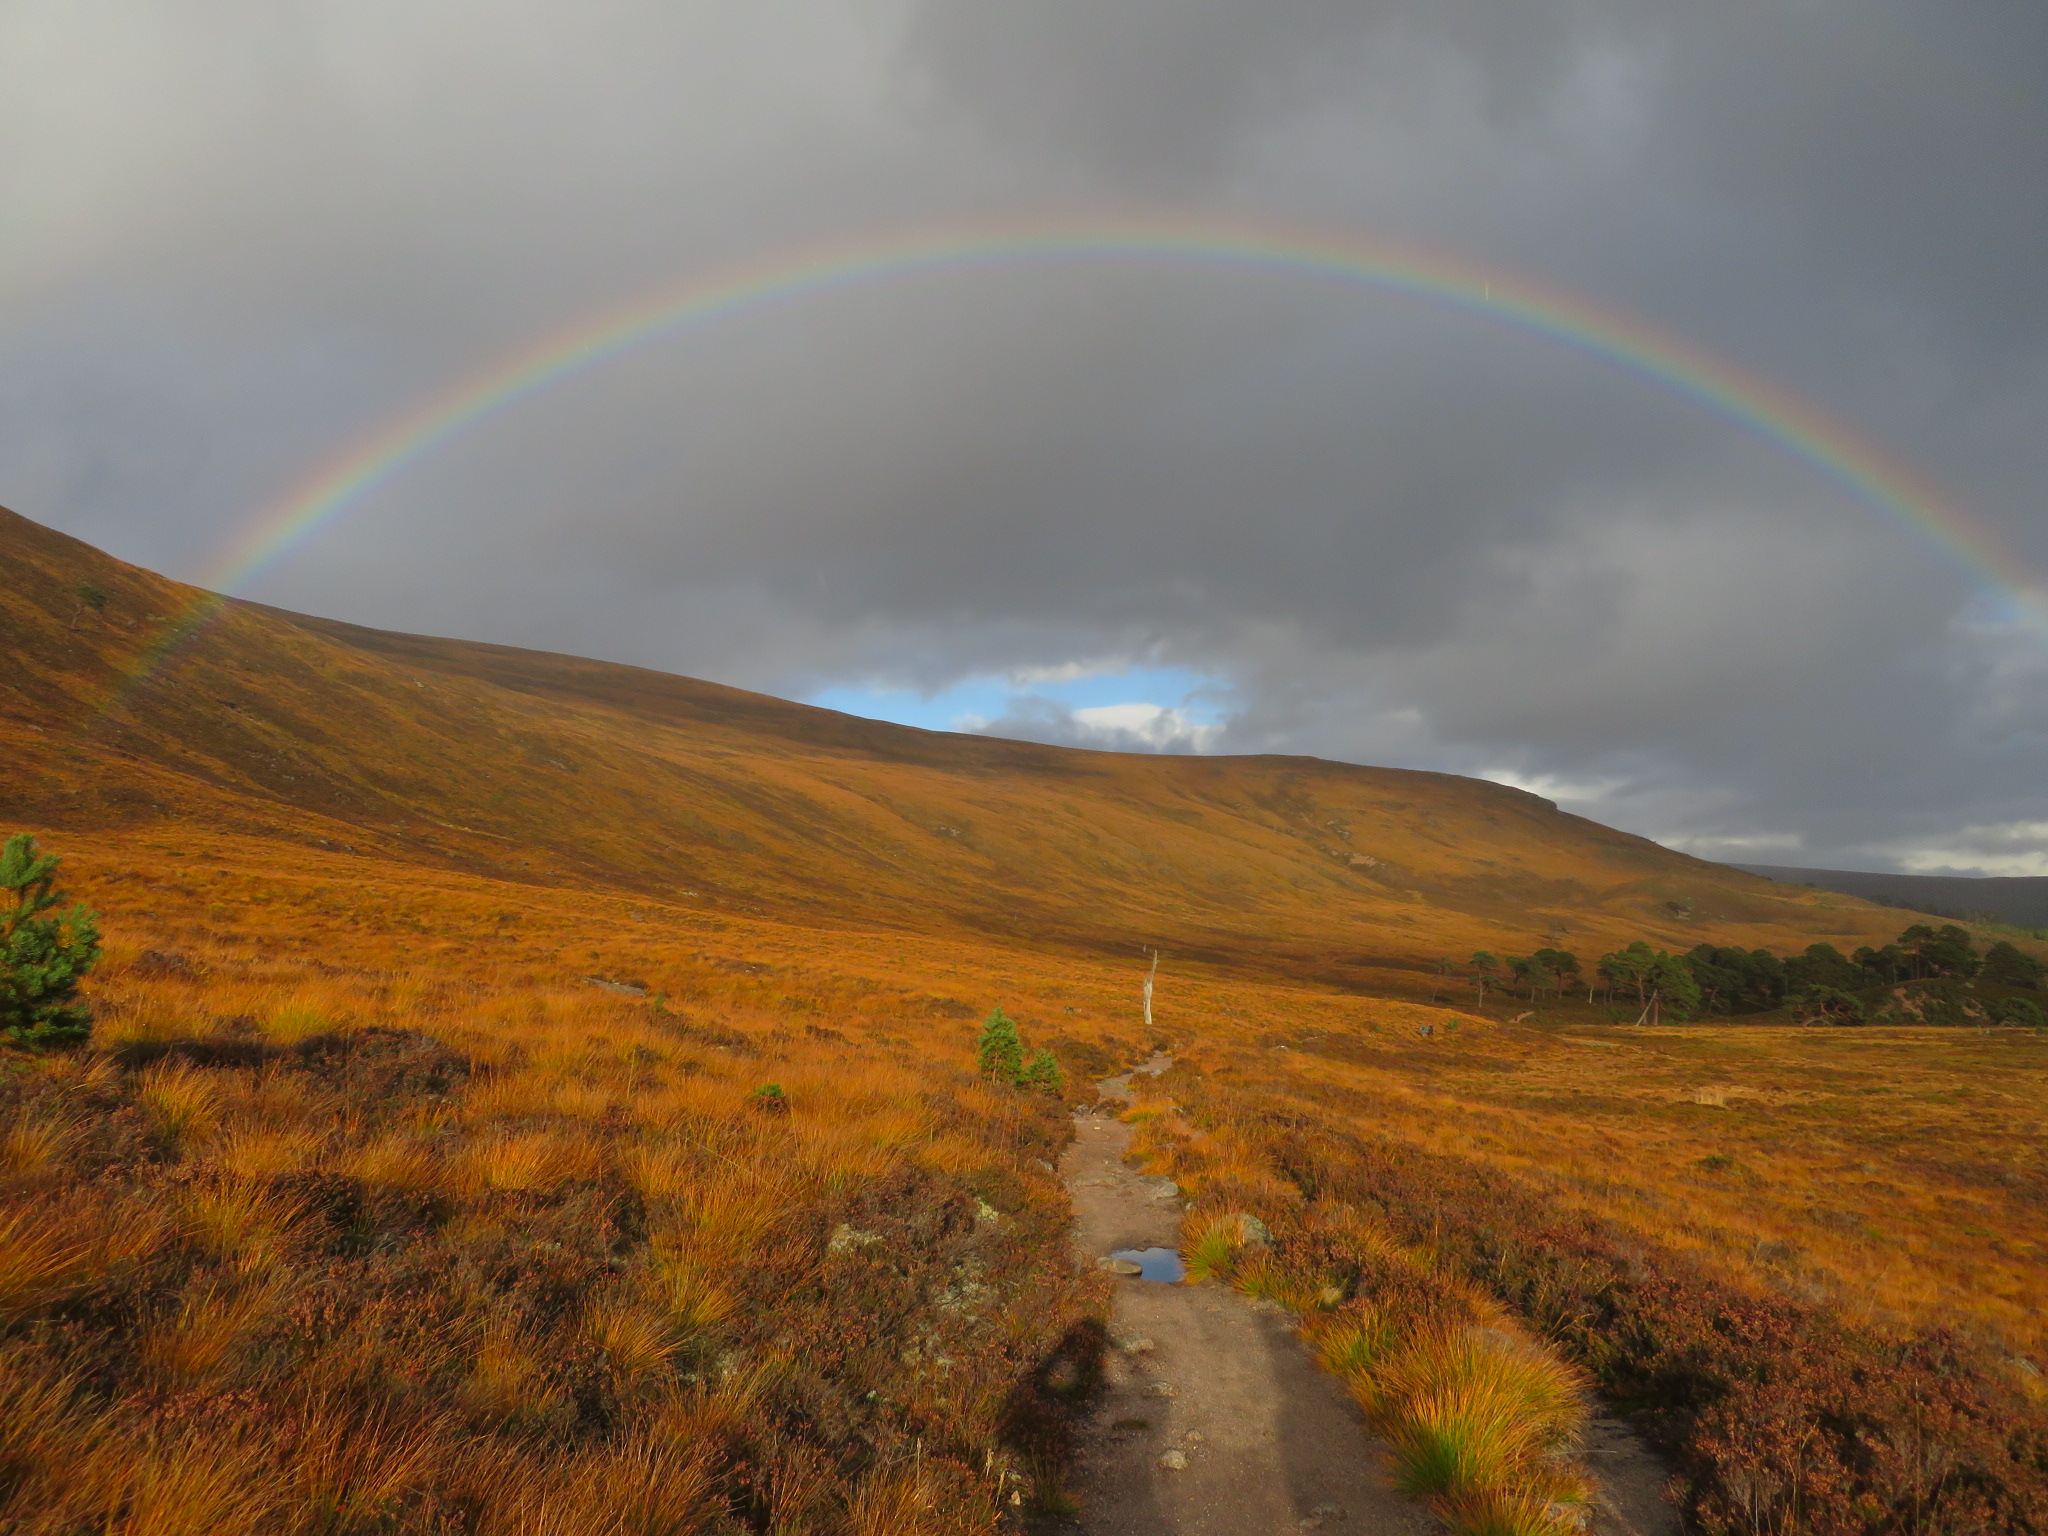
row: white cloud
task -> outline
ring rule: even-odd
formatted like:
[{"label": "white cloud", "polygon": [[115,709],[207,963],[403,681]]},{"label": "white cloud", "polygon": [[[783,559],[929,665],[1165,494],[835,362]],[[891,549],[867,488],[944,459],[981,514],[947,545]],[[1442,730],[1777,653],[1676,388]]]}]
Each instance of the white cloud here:
[{"label": "white cloud", "polygon": [[1480,770],[1476,776],[1565,804],[1587,805],[1602,801],[1628,788],[1631,781],[1618,777],[1575,779],[1568,776],[1538,772],[1526,773],[1509,768],[1495,766]]},{"label": "white cloud", "polygon": [[2048,820],[2020,820],[2001,824],[1966,827],[1952,836],[1887,850],[1902,870],[1913,873],[1997,876],[2048,876]]},{"label": "white cloud", "polygon": [[1072,717],[1085,735],[1101,737],[1104,745],[1128,749],[1127,743],[1142,743],[1145,750],[1160,751],[1204,752],[1210,750],[1222,732],[1222,726],[1199,722],[1184,710],[1151,703],[1135,702],[1074,709]]},{"label": "white cloud", "polygon": [[[1757,833],[1694,836],[1677,835],[1658,838],[1666,845],[1702,858],[1721,862],[1764,863],[1798,862],[1796,858],[1789,858],[1803,850],[1803,838],[1795,833]],[[1762,855],[1782,855],[1788,858],[1766,858]]]}]

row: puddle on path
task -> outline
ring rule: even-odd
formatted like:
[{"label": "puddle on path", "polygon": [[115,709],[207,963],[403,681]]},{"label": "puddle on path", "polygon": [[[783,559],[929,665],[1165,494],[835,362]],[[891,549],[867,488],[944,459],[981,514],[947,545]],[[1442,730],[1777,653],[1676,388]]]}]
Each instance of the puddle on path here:
[{"label": "puddle on path", "polygon": [[1136,1263],[1140,1266],[1140,1272],[1134,1278],[1151,1281],[1178,1283],[1185,1279],[1186,1269],[1177,1250],[1161,1247],[1143,1249],[1125,1249],[1113,1251],[1110,1257]]}]

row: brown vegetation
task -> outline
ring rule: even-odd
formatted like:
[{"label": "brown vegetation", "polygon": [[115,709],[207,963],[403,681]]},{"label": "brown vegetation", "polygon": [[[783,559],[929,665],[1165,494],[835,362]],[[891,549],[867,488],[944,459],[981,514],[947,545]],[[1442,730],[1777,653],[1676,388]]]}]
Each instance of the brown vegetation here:
[{"label": "brown vegetation", "polygon": [[[0,1364],[7,1528],[28,1532],[653,1531],[855,1529],[888,1513],[886,1529],[978,1530],[1033,1472],[1034,1445],[1017,1435],[1019,1385],[1081,1314],[1062,1254],[1064,1210],[1046,1166],[1063,1128],[1054,1100],[981,1085],[961,1064],[885,1047],[839,1012],[842,1039],[791,1048],[780,1011],[719,999],[720,1045],[693,1040],[690,1014],[510,976],[465,980],[448,967],[294,982],[294,968],[201,951],[179,957],[206,980],[153,977],[132,963],[101,983],[108,1023],[93,1054],[15,1061],[0,1088],[9,1170],[0,1191]],[[785,1084],[786,1113],[760,1114],[750,1095],[768,1072]]]},{"label": "brown vegetation", "polygon": [[[1644,1417],[1671,1451],[1702,1529],[1759,1532],[2039,1530],[2048,1178],[2040,1147],[2048,1042],[2026,1030],[1728,1025],[1616,1028],[1589,1008],[1496,998],[1489,1014],[1426,1005],[1432,956],[1494,947],[1883,942],[1901,914],[1722,871],[1469,780],[1304,762],[1128,759],[902,731],[630,668],[370,632],[239,605],[134,691],[121,683],[190,592],[0,513],[0,632],[22,661],[0,692],[0,817],[67,857],[66,884],[106,918],[88,1051],[0,1061],[0,1520],[25,1532],[976,1531],[1052,1485],[1099,1327],[1064,1263],[1057,1101],[975,1077],[976,1021],[999,1002],[1082,1083],[1171,1044],[1153,1140],[1202,1192],[1197,1218],[1258,1214],[1275,1246],[1254,1252],[1241,1225],[1190,1232],[1190,1258],[1291,1306],[1401,1451],[1401,1475],[1470,1531],[1538,1529],[1575,1496],[1568,1433],[1582,1378]],[[1156,1034],[1139,1013],[1139,947],[1165,949]],[[81,581],[110,601],[71,629]]]},{"label": "brown vegetation", "polygon": [[[1655,1176],[1613,1132],[1605,1182],[1557,1178],[1529,1127],[1507,1157],[1429,1152],[1417,1121],[1374,1113],[1390,1100],[1332,1089],[1317,1066],[1262,1068],[1248,1052],[1205,1054],[1211,1073],[1179,1069],[1160,1085],[1189,1115],[1153,1114],[1158,1165],[1198,1192],[1193,1247],[1203,1255],[1212,1219],[1248,1210],[1271,1223],[1278,1265],[1302,1311],[1315,1299],[1345,1309],[1308,1326],[1335,1370],[1368,1380],[1404,1347],[1419,1351],[1406,1388],[1368,1387],[1362,1398],[1389,1433],[1404,1468],[1416,1461],[1417,1430],[1398,1393],[1439,1401],[1428,1378],[1491,1307],[1505,1306],[1591,1374],[1608,1400],[1636,1413],[1680,1469],[1679,1497],[1696,1529],[1715,1532],[2035,1532],[2048,1516],[2048,1408],[2037,1367],[1999,1327],[1999,1298],[1959,1287],[1944,1314],[1882,1326],[1855,1320],[1873,1301],[1840,1278],[1818,1293],[1788,1245],[1743,1264],[1731,1250],[1688,1240],[1674,1213],[1646,1222],[1644,1193],[1611,1175]],[[1440,1433],[1411,1481],[1442,1496],[1450,1490]],[[1504,1411],[1493,1424],[1492,1466],[1509,1469],[1519,1416]],[[1496,1520],[1476,1476],[1452,1519]],[[1925,1240],[1916,1232],[1887,1246],[1909,1259]],[[1768,1229],[1772,1207],[1760,1198],[1756,1221]],[[1442,1115],[1456,1100],[1439,1092],[1432,1107]],[[1498,1471],[1493,1486],[1517,1486],[1513,1472]]]}]

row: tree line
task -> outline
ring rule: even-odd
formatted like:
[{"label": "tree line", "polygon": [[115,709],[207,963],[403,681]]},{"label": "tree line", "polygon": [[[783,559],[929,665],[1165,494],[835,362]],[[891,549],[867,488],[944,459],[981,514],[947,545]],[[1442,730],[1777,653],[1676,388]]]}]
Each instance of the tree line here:
[{"label": "tree line", "polygon": [[[1862,1022],[1868,1011],[1860,992],[1908,981],[1975,978],[1995,986],[2039,990],[2045,967],[2003,939],[1980,954],[1969,932],[1960,926],[1914,924],[1882,948],[1862,947],[1846,956],[1830,943],[1814,943],[1795,956],[1702,943],[1686,952],[1664,952],[1641,940],[1598,958],[1589,972],[1571,952],[1545,946],[1524,957],[1477,950],[1467,962],[1439,961],[1437,995],[1447,979],[1460,978],[1473,988],[1480,1008],[1491,990],[1537,1003],[1585,987],[1587,1003],[1629,1004],[1641,1023],[1770,1012],[1790,1005],[1804,1017],[1831,1022]],[[2041,1024],[2048,1021],[2038,1003],[2007,997],[1988,1001],[1987,1010],[1996,1022]]]}]

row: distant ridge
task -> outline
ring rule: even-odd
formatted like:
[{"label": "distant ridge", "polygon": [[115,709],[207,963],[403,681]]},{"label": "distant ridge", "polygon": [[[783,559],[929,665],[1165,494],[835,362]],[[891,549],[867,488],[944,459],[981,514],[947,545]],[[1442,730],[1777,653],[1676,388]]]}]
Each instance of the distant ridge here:
[{"label": "distant ridge", "polygon": [[1981,877],[1892,874],[1732,863],[1731,867],[1787,884],[1803,884],[1888,905],[1952,917],[1984,913],[2021,927],[2048,927],[2048,877]]},{"label": "distant ridge", "polygon": [[232,599],[166,652],[159,647],[202,594],[0,509],[0,828],[202,842],[218,834],[273,843],[281,859],[376,860],[415,879],[438,872],[821,927],[907,931],[1133,958],[1148,951],[1356,988],[1415,987],[1440,958],[1558,943],[1590,955],[1641,938],[1672,949],[1710,940],[1786,950],[1826,936],[1848,949],[1897,934],[1896,914],[1764,880],[1569,814],[1533,794],[1485,780],[1284,756],[1194,757],[1088,751],[895,726],[649,669],[472,641],[397,634]]}]

